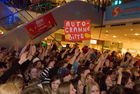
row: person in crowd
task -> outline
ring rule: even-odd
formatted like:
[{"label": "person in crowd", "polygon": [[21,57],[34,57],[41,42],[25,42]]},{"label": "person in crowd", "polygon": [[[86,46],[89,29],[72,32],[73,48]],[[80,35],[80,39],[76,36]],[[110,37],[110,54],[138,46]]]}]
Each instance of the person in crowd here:
[{"label": "person in crowd", "polygon": [[50,72],[51,70],[54,66],[56,62],[55,60],[50,60],[48,64],[47,65],[47,66],[44,70],[41,75],[41,79],[43,83],[50,83],[50,79],[51,81],[50,77],[51,78],[50,76]]},{"label": "person in crowd", "polygon": [[[125,92],[125,94],[134,94],[132,93],[139,94],[139,81],[137,81],[140,77],[139,59],[135,58],[131,54],[127,52],[124,56],[118,56],[115,51],[111,52],[108,50],[103,53],[99,52],[99,51],[89,47],[85,49],[80,50],[76,43],[72,48],[67,48],[60,52],[54,40],[51,46],[43,46],[40,44],[33,44],[30,40],[20,51],[17,44],[13,49],[13,51],[5,48],[1,48],[0,53],[0,88],[6,87],[8,89],[0,89],[0,94],[9,94],[9,93],[2,93],[5,92],[9,92],[10,88],[6,85],[11,83],[15,86],[8,85],[13,88],[10,93],[11,94],[17,90],[16,94],[21,92],[21,94],[29,94],[35,90],[33,94],[42,94],[46,93],[51,94],[108,94],[117,94]],[[61,77],[57,77],[58,74]],[[115,93],[115,90],[119,91]]]},{"label": "person in crowd", "polygon": [[57,76],[52,77],[51,82],[51,94],[56,94],[58,88],[61,83],[61,81],[60,77],[56,75]]},{"label": "person in crowd", "polygon": [[24,79],[21,77],[17,75],[12,75],[7,81],[6,83],[10,83],[14,84],[19,91],[20,93],[24,87],[25,83],[24,85]]},{"label": "person in crowd", "polygon": [[84,87],[80,79],[80,77],[78,77],[72,80],[71,81],[73,85],[76,90],[76,94],[83,94],[84,88]]},{"label": "person in crowd", "polygon": [[76,91],[74,87],[71,82],[63,82],[65,83],[61,83],[59,87],[58,86],[57,94],[76,94]]},{"label": "person in crowd", "polygon": [[37,86],[30,86],[28,87],[27,87],[24,89],[23,90],[21,93],[22,94],[45,94],[44,90]]},{"label": "person in crowd", "polygon": [[100,90],[99,86],[96,82],[92,81],[91,82],[87,84],[86,89],[86,94],[100,94]]},{"label": "person in crowd", "polygon": [[0,94],[20,94],[20,92],[17,88],[13,83],[6,83],[1,85],[0,86]]},{"label": "person in crowd", "polygon": [[116,85],[112,87],[108,90],[107,94],[126,94],[124,88],[120,85]]}]

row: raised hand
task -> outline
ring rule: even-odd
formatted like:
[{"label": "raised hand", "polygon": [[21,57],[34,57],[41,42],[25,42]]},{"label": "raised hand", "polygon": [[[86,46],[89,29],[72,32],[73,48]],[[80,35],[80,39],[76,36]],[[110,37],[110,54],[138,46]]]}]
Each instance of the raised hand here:
[{"label": "raised hand", "polygon": [[36,46],[35,45],[31,45],[33,46],[30,46],[30,54],[33,56],[35,54],[36,50]]},{"label": "raised hand", "polygon": [[20,65],[25,62],[28,58],[27,59],[28,52],[26,52],[22,54],[20,58],[19,63]]},{"label": "raised hand", "polygon": [[79,47],[78,49],[77,47],[75,50],[75,56],[79,55],[80,51]]}]

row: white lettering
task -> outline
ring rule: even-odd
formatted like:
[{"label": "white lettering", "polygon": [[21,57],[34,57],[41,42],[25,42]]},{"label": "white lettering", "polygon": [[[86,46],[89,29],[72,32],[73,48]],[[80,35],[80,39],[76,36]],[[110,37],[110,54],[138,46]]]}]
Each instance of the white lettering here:
[{"label": "white lettering", "polygon": [[71,26],[74,27],[75,26],[75,22],[71,22]]},{"label": "white lettering", "polygon": [[80,22],[77,22],[77,27],[79,27]]},{"label": "white lettering", "polygon": [[87,32],[87,28],[85,28],[87,27],[83,28],[83,32]]},{"label": "white lettering", "polygon": [[82,32],[82,27],[80,28],[79,26],[78,31],[78,32]]},{"label": "white lettering", "polygon": [[86,22],[84,20],[82,23],[83,28],[85,25],[86,27]]},{"label": "white lettering", "polygon": [[72,27],[70,27],[70,33],[74,32],[73,31]]},{"label": "white lettering", "polygon": [[70,22],[68,20],[66,23],[66,27],[70,27]]},{"label": "white lettering", "polygon": [[76,32],[77,32],[77,27],[74,27],[73,31]]},{"label": "white lettering", "polygon": [[68,33],[69,33],[69,28],[65,28],[65,32]]},{"label": "white lettering", "polygon": [[85,38],[84,37],[84,34],[81,34],[81,39]]}]

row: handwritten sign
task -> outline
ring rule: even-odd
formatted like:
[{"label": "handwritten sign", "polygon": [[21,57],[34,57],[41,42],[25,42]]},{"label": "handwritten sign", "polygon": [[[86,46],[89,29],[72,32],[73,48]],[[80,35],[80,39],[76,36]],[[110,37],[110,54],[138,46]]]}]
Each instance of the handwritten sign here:
[{"label": "handwritten sign", "polygon": [[86,40],[90,40],[91,38],[91,33],[90,28],[91,30],[90,24],[90,20],[86,20],[82,21],[64,21],[64,25],[65,29],[64,32],[65,30],[65,41],[77,41]]}]

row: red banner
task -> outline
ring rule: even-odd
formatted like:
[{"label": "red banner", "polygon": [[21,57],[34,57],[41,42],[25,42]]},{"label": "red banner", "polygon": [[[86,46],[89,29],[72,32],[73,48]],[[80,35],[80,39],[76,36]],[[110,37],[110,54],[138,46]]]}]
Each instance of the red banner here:
[{"label": "red banner", "polygon": [[77,41],[86,40],[90,40],[91,38],[91,33],[90,28],[91,30],[90,25],[90,20],[86,20],[84,21],[64,21],[64,25],[65,29],[64,32],[65,30],[65,40],[68,41]]},{"label": "red banner", "polygon": [[46,32],[52,28],[57,25],[53,17],[52,13],[48,13],[50,14],[47,14],[36,20],[24,26],[27,32],[32,39],[35,38],[40,35],[44,33],[45,32]]}]

